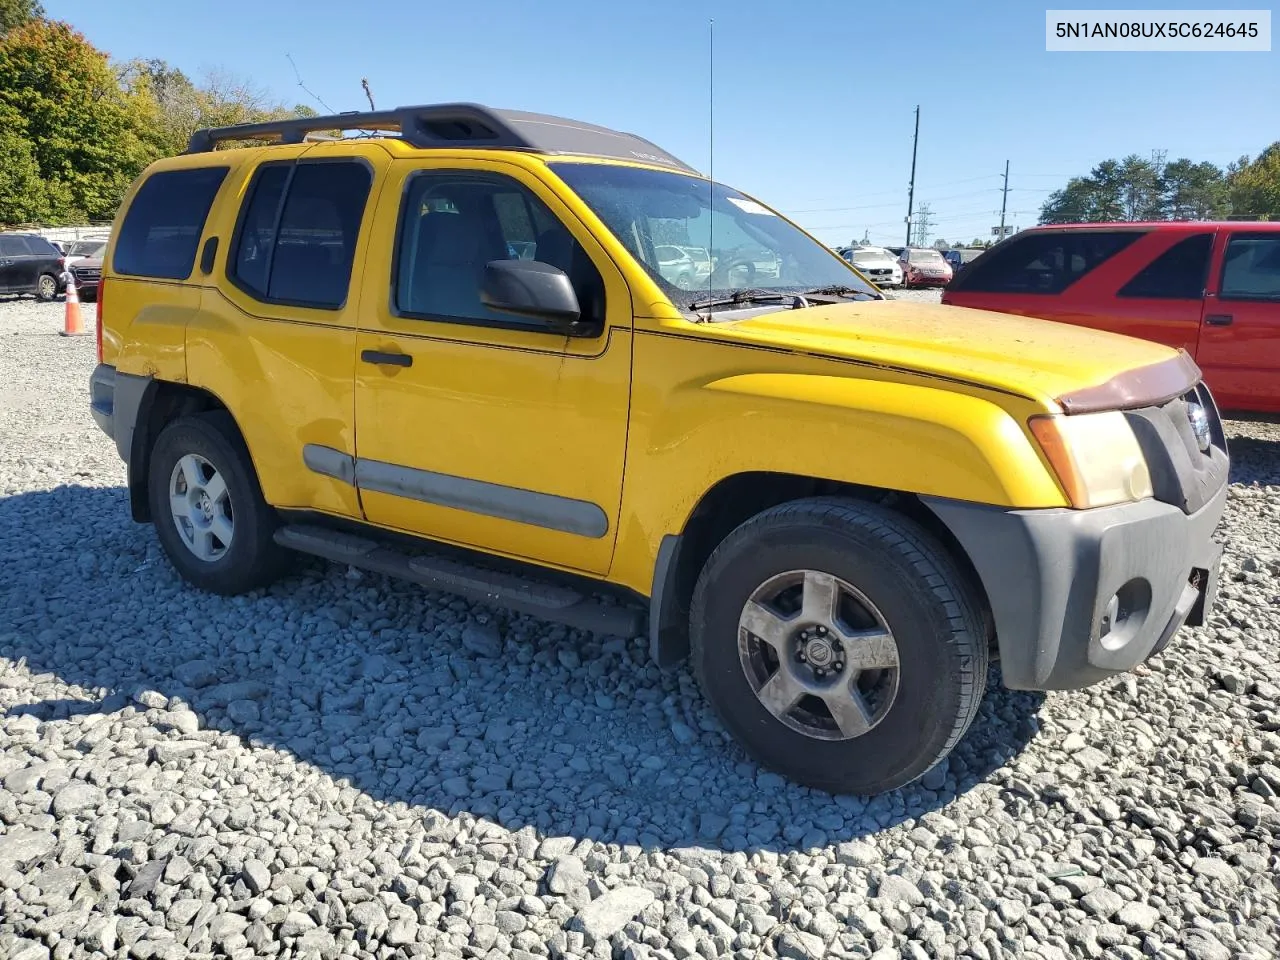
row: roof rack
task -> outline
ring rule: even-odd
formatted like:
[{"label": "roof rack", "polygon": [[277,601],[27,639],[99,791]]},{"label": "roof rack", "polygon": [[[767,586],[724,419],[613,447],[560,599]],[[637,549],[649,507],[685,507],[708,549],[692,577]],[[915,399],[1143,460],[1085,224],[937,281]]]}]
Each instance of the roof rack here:
[{"label": "roof rack", "polygon": [[336,130],[360,130],[382,135],[397,134],[398,138],[418,148],[455,148],[478,147],[515,150],[545,154],[573,154],[647,162],[696,174],[699,172],[642,137],[566,118],[518,111],[500,110],[470,103],[403,106],[384,111],[348,112],[334,115],[297,118],[198,130],[191,136],[186,153],[212,152],[220,141],[262,139],[292,144],[305,142],[312,133]]}]

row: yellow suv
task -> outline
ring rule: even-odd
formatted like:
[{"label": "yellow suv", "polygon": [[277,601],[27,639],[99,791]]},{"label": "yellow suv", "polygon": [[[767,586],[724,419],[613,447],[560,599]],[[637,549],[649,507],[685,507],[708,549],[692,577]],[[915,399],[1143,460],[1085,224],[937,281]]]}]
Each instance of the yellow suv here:
[{"label": "yellow suv", "polygon": [[92,413],[126,460],[133,519],[152,523],[171,562],[191,584],[226,595],[265,586],[301,551],[607,635],[644,635],[661,666],[687,659],[726,726],[760,762],[815,788],[868,794],[908,784],[947,756],[977,713],[993,654],[1012,689],[1080,688],[1139,664],[1212,604],[1220,551],[1211,538],[1224,506],[1229,458],[1217,410],[1189,356],[1162,346],[1067,325],[887,298],[850,265],[764,204],[700,174],[645,139],[571,120],[456,103],[199,131],[184,155],[154,163],[128,191],[107,252],[98,306],[99,362],[90,382]]}]

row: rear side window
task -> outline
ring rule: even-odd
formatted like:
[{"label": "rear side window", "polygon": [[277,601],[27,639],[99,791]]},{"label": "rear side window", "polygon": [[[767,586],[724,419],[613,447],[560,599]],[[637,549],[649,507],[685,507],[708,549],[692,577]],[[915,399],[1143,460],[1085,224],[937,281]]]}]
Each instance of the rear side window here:
[{"label": "rear side window", "polygon": [[1220,297],[1224,299],[1280,300],[1280,234],[1236,234],[1231,237],[1224,256]]},{"label": "rear side window", "polygon": [[257,171],[246,201],[231,258],[231,280],[255,298],[269,302],[326,309],[339,309],[346,301],[357,240],[371,184],[369,167],[354,161],[268,164]]},{"label": "rear side window", "polygon": [[1202,233],[1185,238],[1164,252],[1135,275],[1119,292],[1120,297],[1199,300],[1203,298],[1207,277],[1213,237],[1212,233]]},{"label": "rear side window", "polygon": [[1072,230],[1028,234],[1013,241],[1003,248],[994,248],[969,265],[952,285],[952,289],[977,292],[1039,294],[1047,295],[1058,294],[1121,251],[1143,235],[1140,231],[1094,231]]},{"label": "rear side window", "polygon": [[0,236],[0,256],[9,257],[23,256],[27,254],[27,249],[20,236]]},{"label": "rear side window", "polygon": [[59,255],[54,247],[41,237],[35,236],[28,236],[20,238],[27,248],[27,253],[42,257],[57,257]]},{"label": "rear side window", "polygon": [[114,272],[123,275],[167,279],[186,279],[191,273],[200,239],[211,205],[228,171],[228,167],[208,167],[197,169],[166,171],[153,174],[139,188],[120,228],[113,258]]}]

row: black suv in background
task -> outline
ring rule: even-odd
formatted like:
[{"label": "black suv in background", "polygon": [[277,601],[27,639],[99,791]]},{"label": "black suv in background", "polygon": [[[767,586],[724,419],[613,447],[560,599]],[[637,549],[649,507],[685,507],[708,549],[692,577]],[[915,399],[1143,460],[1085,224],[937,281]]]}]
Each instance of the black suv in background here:
[{"label": "black suv in background", "polygon": [[33,294],[40,300],[52,300],[65,288],[62,278],[61,254],[50,242],[35,234],[7,233],[0,235],[0,294]]}]

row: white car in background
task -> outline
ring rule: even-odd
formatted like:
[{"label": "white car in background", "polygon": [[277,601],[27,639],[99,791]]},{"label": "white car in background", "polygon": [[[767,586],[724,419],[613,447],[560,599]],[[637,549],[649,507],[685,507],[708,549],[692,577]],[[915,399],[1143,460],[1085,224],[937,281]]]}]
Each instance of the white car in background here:
[{"label": "white car in background", "polygon": [[903,270],[897,259],[887,250],[881,247],[863,245],[844,251],[843,256],[861,273],[879,287],[895,287],[903,284]]}]

